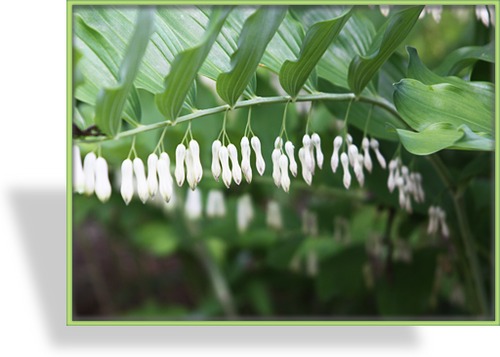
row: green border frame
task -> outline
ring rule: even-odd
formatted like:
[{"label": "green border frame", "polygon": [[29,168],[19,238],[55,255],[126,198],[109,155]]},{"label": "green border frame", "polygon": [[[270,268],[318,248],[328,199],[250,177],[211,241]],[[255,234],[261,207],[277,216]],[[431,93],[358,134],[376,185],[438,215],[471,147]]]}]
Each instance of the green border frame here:
[{"label": "green border frame", "polygon": [[[285,321],[153,321],[108,320],[78,321],[73,321],[72,260],[72,135],[73,100],[72,85],[73,81],[72,60],[73,6],[78,5],[228,5],[232,4],[245,5],[311,5],[340,4],[346,2],[335,0],[274,0],[270,1],[258,0],[234,1],[236,0],[200,1],[150,0],[141,1],[137,0],[67,0],[67,12],[66,45],[67,61],[66,65],[67,81],[66,161],[67,168],[66,183],[66,315],[66,326],[500,326],[500,232],[499,217],[495,214],[495,289],[494,320],[446,320],[440,321],[412,320],[390,320],[314,321],[289,320]],[[495,38],[500,40],[499,16],[500,0],[476,1],[465,0],[423,1],[383,1],[379,2],[355,0],[348,3],[355,5],[383,4],[396,5],[424,4],[429,5],[495,5]],[[497,212],[500,204],[500,194],[499,190],[500,170],[499,144],[500,135],[499,90],[498,85],[500,81],[499,65],[500,55],[499,46],[496,46],[495,51],[495,147],[494,163],[495,167],[495,212]]]}]

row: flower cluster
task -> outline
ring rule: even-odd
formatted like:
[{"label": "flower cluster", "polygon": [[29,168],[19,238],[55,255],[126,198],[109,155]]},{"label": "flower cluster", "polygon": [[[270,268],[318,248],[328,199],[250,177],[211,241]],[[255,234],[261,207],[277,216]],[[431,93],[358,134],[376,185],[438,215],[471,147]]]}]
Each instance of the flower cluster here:
[{"label": "flower cluster", "polygon": [[427,232],[430,235],[436,234],[439,230],[439,226],[441,226],[441,233],[443,237],[448,238],[450,233],[448,226],[446,222],[446,213],[441,207],[437,206],[430,206],[428,211],[429,217],[429,222]]},{"label": "flower cluster", "polygon": [[418,203],[424,202],[425,198],[425,194],[422,185],[422,177],[420,173],[416,172],[411,172],[408,167],[403,165],[400,159],[397,158],[390,161],[389,166],[389,174],[387,184],[389,191],[392,193],[397,186],[399,193],[399,203],[401,208],[405,209],[408,213],[412,212],[411,196]]},{"label": "flower cluster", "polygon": [[370,153],[370,148],[374,151],[378,162],[383,169],[387,168],[385,159],[379,150],[379,144],[377,140],[372,138],[371,140],[366,137],[362,139],[362,147],[363,153],[360,152],[358,148],[354,143],[351,135],[347,133],[346,138],[347,154],[345,151],[339,154],[344,139],[340,136],[335,137],[333,141],[333,152],[331,160],[331,167],[333,172],[335,173],[339,166],[339,161],[343,168],[343,183],[346,189],[350,188],[351,180],[351,175],[349,171],[349,165],[352,167],[357,180],[361,186],[363,186],[365,177],[364,176],[363,167],[370,172],[373,170],[373,165]]},{"label": "flower cluster", "polygon": [[[307,134],[304,135],[302,141],[303,146],[299,150],[298,155],[301,163],[302,169],[302,175],[305,182],[309,185],[311,185],[313,176],[315,172],[316,165],[321,169],[322,169],[324,158],[321,148],[321,139],[317,133],[314,133],[310,136]],[[316,156],[313,154],[316,153]]]},{"label": "flower cluster", "polygon": [[95,193],[99,200],[106,202],[110,197],[112,190],[108,174],[108,166],[106,160],[102,157],[96,157],[95,153],[91,152],[86,155],[82,166],[80,151],[78,146],[73,146],[73,156],[74,160],[73,167],[73,182],[74,190],[79,193],[84,193],[88,195]]},{"label": "flower cluster", "polygon": [[275,141],[274,149],[271,156],[272,160],[273,167],[272,174],[273,180],[276,186],[282,188],[286,192],[288,192],[290,187],[291,182],[288,173],[289,169],[294,177],[295,177],[297,173],[297,164],[294,157],[294,147],[290,140],[285,143],[285,149],[286,155],[283,151],[283,141],[281,137],[277,137]]},{"label": "flower cluster", "polygon": [[[233,179],[238,186],[241,183],[243,174],[249,184],[252,180],[252,170],[250,162],[251,151],[250,146],[252,147],[256,156],[256,167],[259,175],[263,175],[265,168],[265,163],[261,151],[261,144],[259,139],[255,136],[252,137],[250,142],[245,135],[241,140],[240,144],[242,157],[241,166],[239,165],[237,148],[234,144],[230,143],[226,146],[222,145],[220,140],[215,140],[212,145],[212,163],[211,167],[212,173],[217,182],[222,175],[222,180],[226,187],[229,188]],[[231,161],[231,169],[229,166],[229,161]]]}]

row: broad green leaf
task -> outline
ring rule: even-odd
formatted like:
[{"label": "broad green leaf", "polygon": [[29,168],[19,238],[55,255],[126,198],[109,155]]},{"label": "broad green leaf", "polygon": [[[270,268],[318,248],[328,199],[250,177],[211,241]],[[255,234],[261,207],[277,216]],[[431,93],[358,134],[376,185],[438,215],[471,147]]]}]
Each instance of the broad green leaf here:
[{"label": "broad green leaf", "polygon": [[255,72],[259,63],[268,44],[276,32],[287,11],[287,7],[261,7],[246,20],[238,40],[238,48],[231,57],[232,70],[228,72],[222,73],[218,76],[216,84],[217,91],[223,100],[232,106],[239,98],[247,86]]},{"label": "broad green leaf", "polygon": [[495,147],[495,142],[489,136],[484,133],[476,133],[471,130],[468,126],[464,124],[457,129],[464,133],[464,136],[451,147],[452,149],[475,150],[493,151]]},{"label": "broad green leaf", "polygon": [[153,30],[153,9],[149,8],[140,11],[138,15],[137,22],[134,33],[128,46],[120,67],[118,82],[117,86],[111,88],[101,89],[96,102],[96,115],[95,120],[98,127],[106,134],[112,136],[116,135],[120,130],[121,126],[122,114],[126,100],[133,86],[133,82],[139,69],[140,64]]},{"label": "broad green leaf", "polygon": [[451,76],[452,75],[457,75],[464,69],[472,65],[479,60],[487,62],[494,63],[495,59],[495,42],[491,42],[484,46],[472,46],[459,48],[448,55],[435,70],[438,74]]},{"label": "broad green leaf", "polygon": [[380,68],[407,36],[415,24],[424,6],[414,6],[395,13],[389,18],[384,26],[380,29],[369,50],[366,54],[355,56],[349,67],[348,76],[348,83],[350,88],[358,95],[363,90]]},{"label": "broad green leaf", "polygon": [[426,85],[414,79],[404,79],[395,84],[394,102],[398,111],[409,126],[418,131],[422,131],[431,124],[443,122],[450,124],[457,128],[466,123],[472,131],[484,132],[488,134],[492,133],[493,111],[478,100],[476,95],[467,90],[448,83],[444,83],[432,85]]},{"label": "broad green leaf", "polygon": [[301,46],[301,51],[297,60],[293,61],[287,60],[282,66],[279,75],[280,82],[284,90],[293,97],[297,95],[321,58],[334,39],[339,33],[350,16],[352,12],[349,10],[341,15],[330,20],[318,22],[311,26],[307,32],[306,36]]},{"label": "broad green leaf", "polygon": [[227,7],[218,7],[211,15],[211,20],[205,33],[198,45],[178,54],[173,62],[169,73],[165,79],[165,91],[156,95],[155,102],[161,113],[169,119],[174,120],[178,115],[181,108],[201,66],[208,54],[220,31],[231,8]]},{"label": "broad green leaf", "polygon": [[396,129],[402,144],[408,151],[416,155],[428,155],[446,148],[450,147],[462,137],[464,133],[458,130],[450,124],[446,123],[435,123],[428,126],[423,130],[419,132],[415,132],[401,129]]}]

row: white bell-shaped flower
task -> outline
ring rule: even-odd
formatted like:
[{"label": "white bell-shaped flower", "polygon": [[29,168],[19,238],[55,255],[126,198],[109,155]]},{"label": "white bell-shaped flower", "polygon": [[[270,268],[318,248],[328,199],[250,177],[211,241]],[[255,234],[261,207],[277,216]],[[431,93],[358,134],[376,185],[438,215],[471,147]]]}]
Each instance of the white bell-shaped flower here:
[{"label": "white bell-shaped flower", "polygon": [[269,227],[278,230],[282,230],[283,226],[281,211],[279,204],[275,201],[273,200],[268,202],[267,209],[267,214],[266,221]]},{"label": "white bell-shaped flower", "polygon": [[157,170],[159,181],[159,192],[164,202],[168,202],[172,199],[173,193],[174,185],[172,176],[170,170],[170,159],[168,153],[162,152],[157,163]]},{"label": "white bell-shaped flower", "polygon": [[175,170],[174,172],[176,181],[179,187],[183,185],[185,178],[185,174],[184,163],[186,155],[186,148],[181,142],[176,148],[176,163]]},{"label": "white bell-shaped flower", "polygon": [[241,170],[247,182],[250,183],[252,180],[252,170],[251,166],[250,161],[251,152],[250,143],[247,137],[243,136],[240,142],[240,143],[242,159],[241,164]]},{"label": "white bell-shaped flower", "polygon": [[232,175],[231,171],[229,167],[229,156],[228,149],[224,146],[222,146],[219,150],[219,158],[222,168],[222,179],[226,187],[229,188],[231,184],[232,179]]},{"label": "white bell-shaped flower", "polygon": [[228,154],[231,161],[232,171],[231,169],[232,175],[232,177],[235,183],[238,185],[241,183],[242,177],[242,173],[241,168],[239,164],[238,157],[237,149],[235,145],[231,144],[230,143],[227,147],[228,151]]},{"label": "white bell-shaped flower", "polygon": [[198,174],[194,159],[191,151],[189,147],[186,151],[185,159],[186,171],[186,180],[188,184],[192,191],[196,188],[197,184],[197,174]]},{"label": "white bell-shaped flower", "polygon": [[363,163],[364,167],[369,171],[367,172],[372,172],[373,165],[369,151],[370,147],[370,143],[368,139],[366,137],[362,139],[363,156],[364,160]]},{"label": "white bell-shaped flower", "polygon": [[316,153],[316,161],[319,168],[322,169],[323,162],[324,160],[324,156],[322,152],[321,145],[321,141],[320,137],[317,133],[313,133],[311,137],[311,142],[315,149]]},{"label": "white bell-shaped flower", "polygon": [[349,189],[351,181],[351,176],[349,170],[349,160],[347,155],[344,151],[340,156],[340,160],[343,167],[343,173],[344,171],[343,179],[343,183],[346,189]]},{"label": "white bell-shaped flower", "polygon": [[279,165],[279,161],[281,154],[281,150],[277,148],[275,148],[272,153],[272,160],[273,168],[272,175],[274,182],[277,187],[280,187],[281,183],[281,171]]},{"label": "white bell-shaped flower", "polygon": [[191,156],[193,164],[195,180],[197,185],[201,180],[203,175],[203,169],[200,158],[200,150],[198,142],[196,140],[192,139],[189,143],[189,149]]},{"label": "white bell-shaped flower", "polygon": [[127,159],[122,162],[121,168],[121,187],[120,189],[121,195],[126,205],[128,205],[133,197],[134,191],[133,167],[131,159]]},{"label": "white bell-shaped flower", "polygon": [[280,182],[281,186],[285,192],[288,192],[290,187],[290,183],[291,183],[288,173],[288,159],[286,155],[282,153],[279,159],[280,178]]},{"label": "white bell-shaped flower", "polygon": [[356,163],[358,162],[358,156],[359,152],[357,147],[353,144],[349,144],[348,149],[348,156],[350,165],[354,168]]},{"label": "white bell-shaped flower", "polygon": [[85,190],[85,177],[81,157],[79,146],[75,145],[73,147],[73,190],[81,195]]},{"label": "white bell-shaped flower", "polygon": [[140,158],[136,157],[133,161],[134,174],[136,179],[137,189],[137,193],[142,203],[145,203],[149,197],[149,192],[145,172],[144,164]]},{"label": "white bell-shaped flower", "polygon": [[283,145],[283,140],[279,135],[275,140],[274,144],[274,148],[277,149],[282,149]]},{"label": "white bell-shaped flower", "polygon": [[386,169],[386,161],[382,154],[380,153],[379,148],[379,143],[377,140],[372,138],[370,142],[370,145],[373,150],[374,150],[378,161],[381,167],[381,168]]},{"label": "white bell-shaped flower", "polygon": [[94,193],[95,187],[95,168],[96,156],[94,152],[90,152],[85,156],[83,165],[84,179],[84,190],[85,194],[90,195]]},{"label": "white bell-shaped flower", "polygon": [[350,145],[353,143],[353,139],[351,135],[347,133],[346,136],[346,142],[349,146]]},{"label": "white bell-shaped flower", "polygon": [[294,146],[292,142],[288,140],[285,144],[285,151],[288,156],[290,164],[289,167],[290,171],[294,177],[296,177],[298,168],[297,163],[294,156]]},{"label": "white bell-shaped flower", "polygon": [[310,136],[306,133],[303,137],[302,141],[304,150],[304,158],[305,164],[311,174],[314,174],[315,164],[313,152],[313,147]]},{"label": "white bell-shaped flower", "polygon": [[157,167],[158,157],[155,153],[153,153],[148,156],[148,171],[147,178],[148,190],[151,197],[155,196],[158,189]]},{"label": "white bell-shaped flower", "polygon": [[427,234],[430,235],[434,234],[437,232],[438,226],[438,218],[436,214],[436,209],[434,206],[430,206],[428,210],[429,220],[428,226],[427,229]]},{"label": "white bell-shaped flower", "polygon": [[222,191],[218,190],[210,190],[207,197],[206,212],[207,217],[224,217],[226,213],[226,208],[225,204],[224,195]]},{"label": "white bell-shaped flower", "polygon": [[396,187],[396,172],[398,165],[398,161],[395,159],[394,159],[389,162],[389,170],[388,183],[387,181],[388,188],[391,193],[393,192],[395,187]]},{"label": "white bell-shaped flower", "polygon": [[343,142],[343,140],[341,136],[336,136],[333,142],[333,153],[331,159],[331,166],[333,173],[335,173],[338,167],[339,161],[339,150]]},{"label": "white bell-shaped flower", "polygon": [[245,232],[250,224],[254,217],[254,212],[251,197],[248,193],[238,199],[237,206],[237,213],[236,211],[237,219],[237,223],[238,231],[241,233]]},{"label": "white bell-shaped flower", "polygon": [[256,166],[258,173],[262,176],[265,170],[265,161],[262,154],[261,149],[261,144],[259,139],[255,136],[254,135],[251,139],[251,145],[253,149],[256,156]]},{"label": "white bell-shaped flower", "polygon": [[302,172],[302,176],[304,180],[308,185],[312,185],[312,175],[306,162],[306,152],[307,150],[303,147],[301,148],[300,148],[298,153],[299,161],[301,162]]},{"label": "white bell-shaped flower", "polygon": [[111,184],[109,180],[108,170],[108,166],[106,161],[103,157],[96,158],[95,167],[95,192],[97,196],[101,202],[106,202],[110,198],[112,190]]},{"label": "white bell-shaped flower", "polygon": [[362,188],[364,184],[364,179],[363,166],[364,158],[362,154],[358,154],[357,161],[354,166],[354,171],[356,178],[359,183]]},{"label": "white bell-shaped flower", "polygon": [[187,194],[185,206],[185,215],[188,220],[196,220],[202,217],[202,200],[201,193],[199,189],[195,189],[193,190],[187,190]]},{"label": "white bell-shaped flower", "polygon": [[219,157],[219,151],[222,145],[221,141],[219,140],[215,140],[212,144],[212,163],[211,168],[213,176],[216,181],[218,181],[221,174],[221,167]]}]

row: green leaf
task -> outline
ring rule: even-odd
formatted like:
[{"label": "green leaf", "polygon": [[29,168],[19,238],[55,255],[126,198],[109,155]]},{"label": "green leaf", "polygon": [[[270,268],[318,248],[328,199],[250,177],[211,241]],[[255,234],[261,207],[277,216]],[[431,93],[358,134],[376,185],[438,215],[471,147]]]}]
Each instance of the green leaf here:
[{"label": "green leaf", "polygon": [[297,95],[313,71],[318,62],[332,42],[339,33],[351,15],[351,9],[341,15],[330,20],[315,23],[307,32],[306,36],[301,46],[301,51],[297,60],[293,61],[287,60],[282,66],[279,75],[280,82],[284,90],[293,97]]},{"label": "green leaf", "polygon": [[349,66],[348,77],[348,83],[350,88],[358,95],[363,90],[380,68],[407,36],[415,24],[424,6],[414,6],[395,13],[388,19],[386,23],[377,34],[368,52],[364,55],[359,55],[354,58]]},{"label": "green leaf", "polygon": [[228,72],[222,73],[217,77],[216,88],[218,93],[223,100],[232,106],[239,98],[247,86],[254,74],[268,44],[276,32],[287,11],[287,7],[261,7],[247,19],[244,25],[238,41],[238,48],[231,57],[231,61],[232,69]]},{"label": "green leaf", "polygon": [[450,124],[446,123],[435,123],[428,126],[423,130],[419,132],[415,132],[401,129],[396,129],[402,144],[408,151],[416,155],[428,155],[446,148],[453,145],[456,142],[465,134],[458,130]]},{"label": "green leaf", "polygon": [[[456,128],[466,123],[472,130],[486,133],[491,135],[492,130],[493,112],[492,108],[485,106],[477,96],[480,92],[480,88],[476,88],[477,92],[471,92],[470,90],[447,83],[431,85],[426,85],[414,79],[404,79],[395,84],[394,102],[398,111],[409,126],[418,131],[422,131],[428,126],[434,123],[444,122],[452,125]],[[486,88],[484,91],[486,97],[488,89]]]},{"label": "green leaf", "polygon": [[452,75],[457,75],[464,69],[472,65],[479,60],[491,63],[494,63],[495,59],[495,42],[490,42],[489,44],[482,46],[475,46],[463,47],[456,50],[447,55],[445,59],[441,63],[435,70],[438,74],[451,76]]},{"label": "green leaf", "polygon": [[464,133],[464,136],[450,148],[456,149],[471,150],[475,150],[494,151],[495,146],[495,142],[484,133],[476,133],[471,130],[468,126],[464,124],[457,129]]},{"label": "green leaf", "polygon": [[95,120],[98,127],[105,133],[111,136],[115,135],[120,131],[121,125],[122,115],[126,100],[133,87],[133,83],[139,68],[141,61],[154,28],[153,25],[154,14],[153,9],[147,8],[139,12],[136,27],[121,64],[119,72],[119,77],[117,86],[111,88],[101,89],[96,102],[96,115]]},{"label": "green leaf", "polygon": [[197,46],[192,47],[178,54],[173,62],[169,73],[165,79],[165,91],[156,95],[155,101],[161,113],[171,120],[174,120],[178,115],[181,108],[201,66],[205,60],[223,25],[226,18],[232,8],[226,7],[217,7],[214,11],[211,16],[210,22],[204,35]]},{"label": "green leaf", "polygon": [[152,221],[152,222],[138,226],[138,228],[133,232],[132,237],[135,244],[141,248],[157,256],[166,256],[172,254],[177,249],[179,242],[172,227],[165,224],[165,223]]}]

